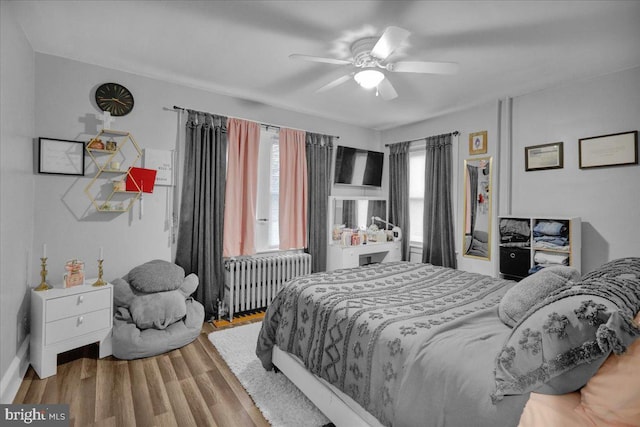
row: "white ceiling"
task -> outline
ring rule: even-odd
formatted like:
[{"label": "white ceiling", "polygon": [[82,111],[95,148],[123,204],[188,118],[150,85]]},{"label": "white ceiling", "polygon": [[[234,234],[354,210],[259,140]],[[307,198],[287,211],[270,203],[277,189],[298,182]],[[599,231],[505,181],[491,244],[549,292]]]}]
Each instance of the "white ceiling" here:
[{"label": "white ceiling", "polygon": [[[15,1],[12,6],[35,51],[117,69],[378,130],[387,129],[501,98],[519,95],[571,81],[640,66],[640,1],[607,1]],[[390,73],[389,78],[400,95],[397,99],[386,101],[361,88],[352,80],[326,92],[314,93],[317,88],[351,71],[350,67],[288,59],[291,53],[350,59],[350,43],[363,36],[379,36],[391,24],[411,31],[407,43],[395,53],[395,59],[458,62],[461,72],[452,76],[400,73]]]}]

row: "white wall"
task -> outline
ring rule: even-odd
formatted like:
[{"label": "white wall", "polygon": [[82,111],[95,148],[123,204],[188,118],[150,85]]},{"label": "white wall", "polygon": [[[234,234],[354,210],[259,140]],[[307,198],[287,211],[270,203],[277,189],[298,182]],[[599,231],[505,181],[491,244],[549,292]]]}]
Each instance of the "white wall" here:
[{"label": "white wall", "polygon": [[[425,121],[385,131],[382,135],[382,139],[385,144],[403,141],[414,140],[431,136],[458,131],[457,145],[453,146],[453,175],[454,193],[452,197],[454,213],[455,233],[455,243],[457,251],[457,261],[459,269],[492,275],[497,271],[496,252],[492,250],[490,261],[461,257],[463,234],[464,185],[463,178],[464,160],[474,158],[493,157],[494,171],[492,175],[494,189],[498,184],[497,165],[497,158],[499,154],[499,143],[498,139],[500,134],[499,118],[500,102],[492,102],[462,111],[446,115]],[[488,143],[486,154],[469,156],[469,134],[486,130]],[[421,261],[422,252],[420,248],[412,248],[412,260]],[[497,192],[494,192],[494,197],[492,201],[492,212],[496,212]],[[493,214],[492,230],[495,230],[495,214]]]},{"label": "white wall", "polygon": [[[640,129],[640,67],[518,97],[513,99],[513,171],[512,212],[518,215],[537,215],[552,214],[566,216],[580,216],[582,220],[582,273],[590,271],[607,261],[625,256],[640,256],[640,171],[639,165],[579,170],[578,153],[579,139],[588,137],[636,130]],[[564,169],[530,172],[524,172],[524,147],[560,141],[564,143]]]},{"label": "white wall", "polygon": [[[157,187],[153,194],[144,196],[144,217],[140,217],[139,204],[126,214],[96,213],[83,190],[91,178],[37,174],[37,137],[86,141],[98,132],[100,111],[94,106],[93,93],[99,84],[112,81],[122,83],[134,93],[135,107],[132,113],[117,120],[111,127],[131,132],[141,148],[174,149],[182,129],[179,125],[179,114],[172,109],[173,105],[338,136],[335,143],[376,150],[382,150],[379,132],[188,87],[43,54],[35,54],[13,16],[10,2],[2,2],[1,67],[1,188],[0,221],[1,226],[0,307],[2,339],[0,369],[3,398],[14,379],[20,380],[18,373],[29,356],[18,353],[28,333],[29,289],[39,283],[39,268],[43,242],[47,244],[49,284],[60,285],[62,278],[64,260],[77,257],[86,261],[87,276],[97,276],[98,247],[104,247],[105,278],[109,280],[124,274],[134,266],[151,259],[172,259],[172,240],[169,226],[172,210],[171,191],[166,187]],[[336,191],[343,195],[384,194],[386,190],[365,190],[357,188],[341,188]]]},{"label": "white wall", "polygon": [[[383,132],[381,141],[388,143],[419,138],[457,130],[461,132],[458,152],[454,159],[456,213],[456,247],[460,248],[463,204],[463,160],[468,157],[468,133],[488,129],[488,155],[494,157],[493,190],[493,244],[490,262],[458,256],[458,265],[460,269],[487,274],[498,274],[496,218],[499,214],[566,216],[580,216],[582,220],[582,273],[590,271],[607,261],[624,256],[640,256],[640,227],[636,224],[640,214],[640,165],[579,170],[578,166],[578,142],[580,138],[635,130],[639,130],[640,104],[640,67],[594,78],[575,82],[450,114],[408,126]],[[560,141],[564,142],[564,169],[524,172],[524,147]],[[422,251],[414,249],[414,259],[420,259]]]},{"label": "white wall", "polygon": [[[178,135],[178,114],[170,109],[175,105],[230,116],[339,136],[338,144],[380,149],[380,140],[377,132],[222,95],[44,54],[36,54],[36,131],[34,136],[86,141],[98,131],[100,123],[96,120],[100,113],[93,100],[94,89],[103,82],[119,82],[131,90],[135,100],[134,110],[126,116],[117,119],[112,128],[131,132],[141,148],[174,149]],[[171,260],[171,239],[169,225],[171,214],[167,187],[157,187],[153,194],[144,196],[144,216],[140,220],[138,204],[127,214],[96,213],[83,191],[90,177],[81,178],[45,175],[37,175],[36,180],[36,206],[34,247],[38,250],[46,243],[50,262],[50,276],[53,283],[62,281],[63,264],[68,258],[78,257],[86,261],[87,276],[97,275],[96,261],[99,246],[104,247],[104,269],[107,280],[123,275],[136,265],[154,258]],[[350,189],[350,194],[359,195],[362,190]],[[32,271],[32,280],[36,281],[37,271]]]},{"label": "white wall", "polygon": [[4,398],[12,399],[12,385],[22,369],[16,357],[28,333],[29,297],[28,285],[33,276],[32,272],[38,268],[30,255],[33,240],[34,202],[33,146],[35,101],[34,92],[34,52],[14,17],[10,2],[1,1],[0,6],[0,50],[2,57],[0,64],[0,271],[0,325],[1,329],[0,368],[2,403],[6,403]]}]

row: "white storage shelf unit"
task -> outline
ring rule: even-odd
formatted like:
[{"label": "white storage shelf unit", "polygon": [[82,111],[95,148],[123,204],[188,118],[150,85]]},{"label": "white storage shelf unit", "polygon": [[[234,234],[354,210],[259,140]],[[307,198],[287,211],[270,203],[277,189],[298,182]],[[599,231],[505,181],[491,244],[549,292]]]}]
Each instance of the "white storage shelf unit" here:
[{"label": "white storage shelf unit", "polygon": [[[530,269],[547,261],[551,264],[558,260],[566,259],[566,264],[581,272],[581,217],[567,217],[545,216],[528,217],[522,216],[499,216],[500,247],[500,272],[503,277],[519,280],[527,276]],[[546,244],[536,239],[534,233],[536,226],[541,224],[549,227],[543,227],[553,230],[558,224],[562,224],[562,232],[557,235],[560,239],[566,239],[566,245],[554,245],[550,243]],[[528,225],[529,233],[526,241],[511,240],[510,230],[521,229],[518,225]],[[556,235],[553,233],[548,236],[550,240],[555,240]]]}]

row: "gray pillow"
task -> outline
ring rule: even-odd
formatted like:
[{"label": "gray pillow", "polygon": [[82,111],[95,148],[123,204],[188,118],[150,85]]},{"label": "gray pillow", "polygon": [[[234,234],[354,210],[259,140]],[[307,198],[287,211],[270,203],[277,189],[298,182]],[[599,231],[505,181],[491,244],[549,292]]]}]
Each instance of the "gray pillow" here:
[{"label": "gray pillow", "polygon": [[495,373],[496,391],[492,396],[494,402],[506,395],[515,395],[533,391],[548,394],[563,394],[577,390],[584,385],[604,361],[612,350],[622,350],[635,339],[622,325],[622,318],[615,305],[605,298],[591,295],[571,295],[542,306],[528,313],[526,318],[514,328],[497,357]]},{"label": "gray pillow", "polygon": [[580,274],[576,269],[566,266],[551,266],[543,269],[523,279],[506,292],[499,305],[498,312],[500,319],[508,326],[513,327],[524,317],[528,310],[556,290],[564,286],[569,285],[580,280]]},{"label": "gray pillow", "polygon": [[137,327],[142,330],[150,328],[160,329],[164,329],[175,322],[183,318],[186,314],[185,296],[177,290],[173,291],[161,292],[136,296],[131,302],[129,309],[133,320]]},{"label": "gray pillow", "polygon": [[178,289],[183,283],[185,277],[185,273],[183,268],[173,263],[162,260],[153,260],[133,268],[128,274],[128,279],[129,283],[135,290],[145,293],[149,293],[167,291]]},{"label": "gray pillow", "polygon": [[497,356],[495,374],[496,390],[492,397],[494,403],[505,395],[520,394],[532,391],[559,394],[576,390],[583,386],[604,361],[609,353],[621,354],[640,334],[640,326],[632,320],[640,310],[640,257],[629,257],[608,262],[589,274],[585,275],[579,283],[560,288],[530,309],[513,329]]}]

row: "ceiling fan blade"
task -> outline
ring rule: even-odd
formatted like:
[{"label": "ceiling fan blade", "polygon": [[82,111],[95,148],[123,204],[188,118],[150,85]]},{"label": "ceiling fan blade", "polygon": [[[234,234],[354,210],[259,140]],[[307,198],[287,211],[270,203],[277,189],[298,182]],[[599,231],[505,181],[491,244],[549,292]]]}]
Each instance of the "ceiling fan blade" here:
[{"label": "ceiling fan blade", "polygon": [[374,46],[371,52],[371,55],[381,60],[386,59],[394,50],[398,48],[403,41],[410,35],[410,32],[399,27],[389,26]]},{"label": "ceiling fan blade", "polygon": [[324,92],[337,86],[344,83],[350,79],[351,79],[353,73],[352,73],[345,75],[338,78],[321,87],[314,92],[319,93]]},{"label": "ceiling fan blade", "polygon": [[338,65],[348,65],[352,64],[352,61],[338,59],[313,56],[300,54],[292,54],[288,56],[291,59],[299,59],[307,61],[325,63],[333,64]]},{"label": "ceiling fan blade", "polygon": [[397,92],[387,77],[381,81],[377,87],[378,94],[386,101],[392,100],[398,96]]},{"label": "ceiling fan blade", "polygon": [[394,72],[426,73],[431,74],[456,74],[459,69],[459,64],[452,62],[440,62],[418,61],[400,61],[402,62],[391,63],[386,66],[387,70]]}]

